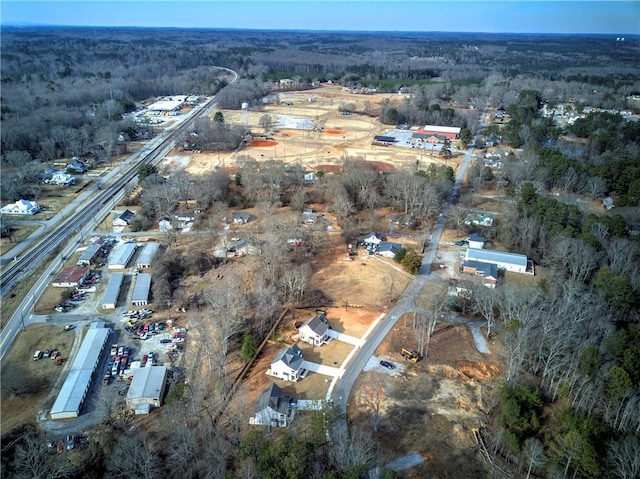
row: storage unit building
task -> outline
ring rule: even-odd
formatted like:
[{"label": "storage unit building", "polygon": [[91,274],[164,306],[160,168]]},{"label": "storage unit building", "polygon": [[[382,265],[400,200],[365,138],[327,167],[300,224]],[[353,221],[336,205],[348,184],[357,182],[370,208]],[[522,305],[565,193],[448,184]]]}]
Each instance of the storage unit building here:
[{"label": "storage unit building", "polygon": [[87,278],[89,274],[89,268],[85,267],[72,267],[63,269],[55,280],[53,281],[52,286],[57,287],[64,287],[66,288],[82,286],[82,285]]},{"label": "storage unit building", "polygon": [[136,262],[136,267],[141,269],[151,268],[153,259],[157,252],[160,246],[160,244],[156,242],[150,242],[145,245],[142,250]]},{"label": "storage unit building", "polygon": [[131,384],[126,397],[127,406],[137,414],[148,414],[152,407],[159,407],[165,390],[167,370],[165,366],[149,366],[135,370]]},{"label": "storage unit building", "polygon": [[120,295],[121,290],[124,279],[124,273],[113,273],[110,278],[104,295],[102,305],[102,309],[115,309],[117,305],[118,299]]},{"label": "storage unit building", "polygon": [[82,267],[86,267],[93,263],[100,250],[101,246],[100,244],[90,244],[81,254],[78,259],[77,265]]},{"label": "storage unit building", "polygon": [[133,306],[144,306],[148,305],[152,274],[143,273],[137,275],[131,301]]},{"label": "storage unit building", "polygon": [[[90,386],[92,376],[99,362],[102,352],[111,332],[111,328],[101,327],[91,327],[87,332],[73,362],[63,385],[50,412],[51,419],[57,420],[79,417],[82,405]],[[103,322],[98,326],[104,326]]]},{"label": "storage unit building", "polygon": [[117,246],[113,251],[110,257],[108,265],[108,269],[125,269],[129,263],[135,252],[137,247],[136,243],[122,243]]}]

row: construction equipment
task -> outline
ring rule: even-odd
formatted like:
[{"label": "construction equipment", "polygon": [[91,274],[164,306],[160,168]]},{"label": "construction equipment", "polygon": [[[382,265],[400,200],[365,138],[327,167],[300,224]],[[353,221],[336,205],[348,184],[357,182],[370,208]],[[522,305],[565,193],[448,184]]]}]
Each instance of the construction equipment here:
[{"label": "construction equipment", "polygon": [[419,355],[405,348],[402,348],[401,353],[402,356],[407,360],[415,363],[419,361],[420,357]]}]

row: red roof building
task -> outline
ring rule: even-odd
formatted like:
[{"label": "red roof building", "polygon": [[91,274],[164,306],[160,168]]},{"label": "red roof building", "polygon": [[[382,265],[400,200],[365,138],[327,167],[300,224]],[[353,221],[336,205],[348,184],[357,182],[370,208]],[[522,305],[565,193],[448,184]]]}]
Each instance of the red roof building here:
[{"label": "red roof building", "polygon": [[51,286],[58,287],[74,287],[81,286],[88,276],[89,274],[89,268],[85,267],[71,267],[69,268],[65,268],[54,281]]}]

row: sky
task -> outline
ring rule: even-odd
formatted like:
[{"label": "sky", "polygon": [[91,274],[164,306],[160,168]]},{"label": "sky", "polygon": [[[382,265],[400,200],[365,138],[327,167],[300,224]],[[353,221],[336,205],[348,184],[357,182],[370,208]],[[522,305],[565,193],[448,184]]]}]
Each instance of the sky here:
[{"label": "sky", "polygon": [[403,1],[383,0],[281,0],[277,1],[233,0],[197,0],[193,1],[161,0],[60,1],[54,0],[1,0],[0,5],[0,23],[4,25],[29,24],[77,26],[112,26],[261,29],[276,30],[325,30],[516,33],[577,33],[623,35],[640,34],[640,0],[611,1],[587,0],[553,1],[549,0],[469,0],[465,1],[407,0]]}]

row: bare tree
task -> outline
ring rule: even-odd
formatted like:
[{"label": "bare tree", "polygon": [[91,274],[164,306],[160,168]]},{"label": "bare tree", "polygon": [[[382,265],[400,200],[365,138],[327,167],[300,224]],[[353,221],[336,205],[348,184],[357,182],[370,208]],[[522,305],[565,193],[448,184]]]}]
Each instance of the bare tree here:
[{"label": "bare tree", "polygon": [[293,310],[293,317],[295,320],[295,305],[303,296],[306,290],[311,271],[309,264],[301,264],[303,265],[290,266],[283,269],[280,280],[281,291],[286,302],[290,304]]},{"label": "bare tree", "polygon": [[640,440],[637,435],[630,434],[621,440],[610,442],[607,449],[607,462],[611,467],[611,472],[617,477],[621,479],[630,479],[640,477]]},{"label": "bare tree", "polygon": [[18,478],[53,478],[66,477],[72,472],[73,468],[72,463],[68,461],[66,457],[50,454],[46,439],[43,435],[34,433],[26,433],[15,446],[15,452],[14,465]]},{"label": "bare tree", "polygon": [[544,450],[542,442],[536,438],[529,438],[523,442],[523,452],[529,463],[527,474],[526,478],[529,479],[531,473],[532,467],[538,467],[542,466],[545,462],[544,455]]}]

